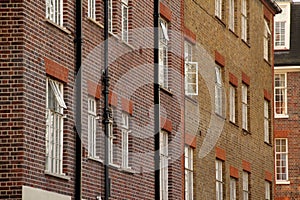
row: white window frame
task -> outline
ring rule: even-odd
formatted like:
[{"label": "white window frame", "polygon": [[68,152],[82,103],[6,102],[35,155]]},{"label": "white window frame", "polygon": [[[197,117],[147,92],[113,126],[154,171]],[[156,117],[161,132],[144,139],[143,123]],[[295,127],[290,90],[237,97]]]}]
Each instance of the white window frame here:
[{"label": "white window frame", "polygon": [[168,198],[168,161],[169,157],[168,148],[168,132],[161,130],[160,135],[160,200],[167,200]]},{"label": "white window frame", "polygon": [[129,139],[128,139],[130,131],[129,122],[129,118],[130,118],[128,113],[124,112],[122,112],[121,128],[122,136],[122,163],[121,167],[124,168],[129,168],[129,144],[128,146]]},{"label": "white window frame", "polygon": [[185,145],[185,200],[193,200],[193,155],[194,149],[189,146]]},{"label": "white window frame", "polygon": [[186,62],[185,65],[185,94],[188,95],[198,95],[198,62]]},{"label": "white window frame", "polygon": [[46,158],[45,171],[48,173],[56,174],[60,175],[64,175],[62,170],[63,162],[63,120],[64,116],[62,110],[67,108],[64,101],[63,94],[63,84],[57,81],[47,78],[46,81],[46,133],[45,137],[46,147]]},{"label": "white window frame", "polygon": [[96,103],[96,99],[91,97],[88,97],[88,156],[92,158],[98,158],[100,157],[96,155],[96,149],[97,145],[96,140],[97,122]]},{"label": "white window frame", "polygon": [[234,32],[235,30],[235,14],[236,16],[235,9],[235,2],[236,4],[235,0],[229,0],[229,20],[228,25],[229,23],[229,29]]},{"label": "white window frame", "polygon": [[168,88],[168,43],[169,39],[168,32],[168,24],[165,20],[161,19],[160,18],[159,34],[160,32],[159,47],[159,84],[164,88]]},{"label": "white window frame", "polygon": [[115,110],[112,108],[111,107],[112,119],[110,119],[108,126],[109,137],[107,138],[108,140],[108,163],[111,165],[115,164],[114,163],[114,139],[116,139],[115,135],[114,134],[114,124]]},{"label": "white window frame", "polygon": [[243,178],[243,200],[249,200],[249,193],[250,195],[249,186],[249,173],[245,171],[244,170],[242,174]]},{"label": "white window frame", "polygon": [[[287,110],[287,73],[275,73],[274,78],[274,108],[275,118],[283,118],[288,117]],[[280,113],[277,112],[277,110],[280,110]],[[282,82],[283,82],[284,80],[284,84],[279,83]],[[277,106],[280,104],[282,106]],[[279,78],[278,80],[276,79]],[[280,95],[277,95],[278,94]]]},{"label": "white window frame", "polygon": [[237,179],[233,177],[230,177],[230,200],[236,200],[237,198],[237,189],[236,191],[237,185]]},{"label": "white window frame", "polygon": [[289,184],[288,163],[288,139],[286,138],[276,138],[275,141],[275,162],[276,180],[276,184]]},{"label": "white window frame", "polygon": [[113,33],[113,6],[112,1],[114,0],[107,0],[108,6],[108,31],[109,33]]},{"label": "white window frame", "polygon": [[94,20],[96,20],[96,8],[95,1],[97,0],[88,0],[88,17]]},{"label": "white window frame", "polygon": [[241,39],[245,41],[246,42],[248,42],[248,16],[249,18],[248,13],[248,4],[247,0],[242,0],[241,7]]},{"label": "white window frame", "polygon": [[271,200],[271,182],[267,181],[265,181],[265,200]]},{"label": "white window frame", "polygon": [[277,2],[277,4],[281,7],[282,11],[281,13],[275,15],[274,18],[274,49],[277,50],[286,50],[290,49],[290,36],[291,16],[291,2],[287,1],[285,2]]},{"label": "white window frame", "polygon": [[222,74],[222,68],[218,65],[216,65],[215,68],[215,111],[218,115],[223,116],[223,91]]},{"label": "white window frame", "polygon": [[274,49],[276,50],[281,49],[285,49],[286,43],[286,21],[275,21],[275,25],[274,23],[275,28],[275,32],[274,35],[275,33],[274,44]]},{"label": "white window frame", "polygon": [[264,102],[264,141],[269,144],[270,142],[270,124],[271,120],[270,117],[270,103],[269,101],[265,99]]},{"label": "white window frame", "polygon": [[236,87],[234,85],[230,84],[229,101],[229,112],[230,116],[229,120],[234,123],[236,123]]},{"label": "white window frame", "polygon": [[46,18],[52,21],[60,26],[63,26],[63,0],[46,0]]},{"label": "white window frame", "polygon": [[249,131],[249,119],[248,117],[249,107],[248,90],[249,92],[248,84],[247,86],[244,82],[242,85],[242,128],[247,131]]},{"label": "white window frame", "polygon": [[269,23],[265,18],[264,21],[264,39],[263,37],[264,45],[264,59],[267,61],[271,60],[270,59],[270,50],[271,52],[270,48],[271,32],[269,25]]},{"label": "white window frame", "polygon": [[224,185],[223,176],[223,161],[217,159],[215,162],[216,172],[216,200],[223,200],[223,183]]},{"label": "white window frame", "polygon": [[128,15],[129,9],[128,4],[128,0],[122,0],[121,8],[122,12],[122,21],[121,19],[122,24],[122,28],[121,32],[122,40],[127,43],[128,41]]},{"label": "white window frame", "polygon": [[198,95],[198,63],[196,62],[192,62],[192,44],[186,41],[185,42],[184,46],[185,64],[185,95]]},{"label": "white window frame", "polygon": [[222,6],[223,1],[222,3],[223,0],[215,0],[215,16],[222,20],[222,13],[223,15],[222,10],[222,8],[223,4]]}]

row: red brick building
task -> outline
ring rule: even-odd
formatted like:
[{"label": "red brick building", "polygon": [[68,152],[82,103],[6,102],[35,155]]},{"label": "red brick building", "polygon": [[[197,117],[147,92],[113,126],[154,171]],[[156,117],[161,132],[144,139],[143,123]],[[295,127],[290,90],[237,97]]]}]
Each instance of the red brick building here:
[{"label": "red brick building", "polygon": [[[154,66],[153,1],[123,0],[108,0],[108,37],[109,95],[105,95],[105,86],[103,81],[105,69],[104,1],[94,0],[75,1],[59,0],[30,1],[16,0],[2,0],[0,7],[0,113],[1,117],[0,128],[0,199],[30,200],[35,199],[53,199],[57,200],[82,199],[154,199],[157,192],[162,199],[178,199],[184,195],[183,188],[182,157],[183,111],[182,42],[181,38],[183,5],[174,0],[163,1],[159,3],[160,12],[158,17],[159,41],[159,100],[160,112],[158,117],[160,121],[159,156],[159,169],[155,168],[154,107]],[[106,108],[110,113],[109,118],[103,118],[106,101],[110,105]],[[83,149],[78,152],[76,148],[76,141],[80,141]],[[159,170],[158,184],[154,173]],[[108,120],[106,130],[103,121]],[[78,48],[82,50],[81,57]],[[108,165],[104,165],[107,158]],[[82,29],[79,28],[81,21]]]},{"label": "red brick building", "polygon": [[275,64],[274,87],[274,112],[275,118],[274,122],[275,150],[275,179],[276,183],[275,194],[275,200],[287,200],[300,199],[300,192],[299,187],[300,183],[299,158],[300,153],[299,142],[300,141],[299,136],[299,94],[300,58],[299,54],[300,50],[300,42],[299,38],[300,34],[300,28],[299,24],[300,20],[300,4],[292,1],[278,1],[278,3],[282,9],[282,13],[275,17],[275,39],[274,43],[275,51]]}]

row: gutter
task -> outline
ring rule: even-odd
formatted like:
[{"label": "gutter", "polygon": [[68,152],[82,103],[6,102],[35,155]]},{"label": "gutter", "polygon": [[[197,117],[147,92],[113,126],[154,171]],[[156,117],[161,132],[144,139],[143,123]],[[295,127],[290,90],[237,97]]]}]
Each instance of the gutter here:
[{"label": "gutter", "polygon": [[76,83],[75,81],[76,95],[76,111],[75,109],[76,115],[75,123],[76,141],[76,151],[75,149],[76,157],[75,185],[75,200],[81,200],[82,198],[82,143],[81,139],[82,127],[81,121],[82,123],[82,67],[81,69],[82,61],[82,1],[80,0],[76,0],[76,35],[75,42],[76,54],[75,52],[76,58],[76,62],[75,77]]},{"label": "gutter", "polygon": [[109,78],[108,57],[108,40],[109,36],[108,27],[108,17],[109,19],[108,12],[108,0],[104,0],[104,52],[104,63],[103,82],[104,88],[103,92],[104,96],[104,117],[103,122],[105,126],[105,150],[104,171],[105,191],[105,200],[108,200],[110,196],[110,187],[109,168],[109,151],[108,147],[109,141],[109,128],[110,118],[109,97]]},{"label": "gutter", "polygon": [[154,158],[155,166],[155,198],[156,200],[160,200],[160,148],[159,150],[160,144],[160,96],[159,75],[159,29],[158,31],[159,25],[159,12],[160,14],[159,5],[159,0],[154,0],[154,14],[153,18],[154,22],[154,147],[155,153]]}]

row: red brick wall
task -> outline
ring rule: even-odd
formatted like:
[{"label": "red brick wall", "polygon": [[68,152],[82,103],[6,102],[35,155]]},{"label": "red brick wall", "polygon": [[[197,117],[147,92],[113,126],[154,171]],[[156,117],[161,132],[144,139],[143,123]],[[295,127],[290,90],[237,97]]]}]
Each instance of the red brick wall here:
[{"label": "red brick wall", "polygon": [[24,61],[24,35],[23,33],[25,28],[24,23],[24,8],[21,1],[15,1],[15,3],[14,4],[7,0],[1,1],[0,12],[0,79],[0,119],[0,183],[0,199],[21,199],[21,186],[24,182],[20,174],[26,171],[24,164],[25,157],[24,155],[25,143],[24,130],[25,126],[24,119],[26,106],[24,93],[25,89],[25,82],[23,78],[25,70]]},{"label": "red brick wall", "polygon": [[281,119],[279,118],[275,118],[274,123],[274,138],[288,138],[288,173],[290,184],[277,184],[275,189],[276,191],[275,195],[275,199],[278,200],[299,199],[300,198],[299,187],[300,183],[299,170],[299,164],[300,160],[299,156],[300,154],[299,139],[299,134],[300,126],[298,118],[300,110],[299,109],[299,101],[300,93],[298,89],[300,82],[300,72],[288,72],[287,75],[287,111],[288,118]]}]

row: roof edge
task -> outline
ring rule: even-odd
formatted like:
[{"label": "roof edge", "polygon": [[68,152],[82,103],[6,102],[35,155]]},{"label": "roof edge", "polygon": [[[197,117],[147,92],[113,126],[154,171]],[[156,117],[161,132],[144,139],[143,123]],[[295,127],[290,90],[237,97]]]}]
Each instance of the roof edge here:
[{"label": "roof edge", "polygon": [[275,0],[261,0],[263,1],[267,4],[274,10],[275,14],[278,14],[282,12],[282,10],[276,2]]}]

